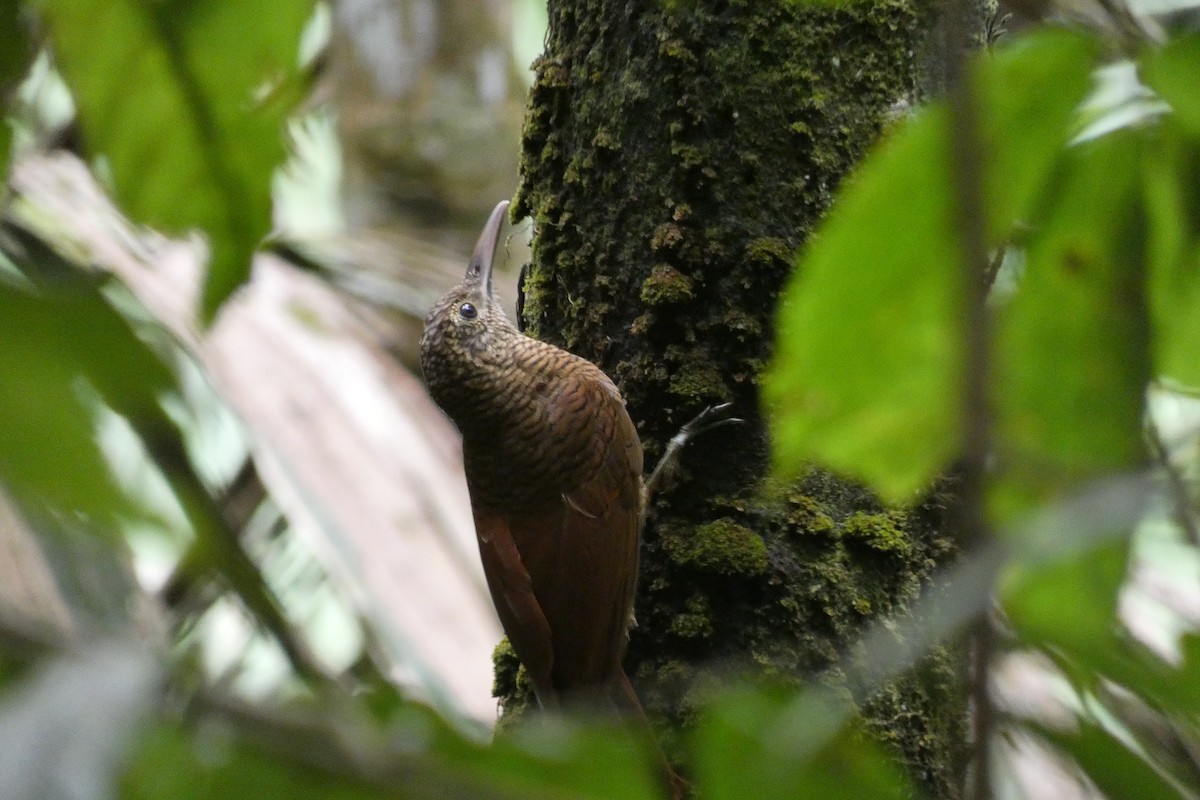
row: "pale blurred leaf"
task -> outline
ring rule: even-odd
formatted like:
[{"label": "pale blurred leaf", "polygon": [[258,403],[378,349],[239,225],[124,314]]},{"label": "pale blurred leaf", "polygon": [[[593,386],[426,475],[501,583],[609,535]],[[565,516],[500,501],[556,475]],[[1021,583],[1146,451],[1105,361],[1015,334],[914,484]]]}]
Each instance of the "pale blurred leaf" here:
[{"label": "pale blurred leaf", "polygon": [[0,698],[0,782],[5,800],[107,800],[139,725],[157,700],[158,664],[142,646],[131,641],[114,639],[95,642],[74,654],[58,656],[43,663]]}]

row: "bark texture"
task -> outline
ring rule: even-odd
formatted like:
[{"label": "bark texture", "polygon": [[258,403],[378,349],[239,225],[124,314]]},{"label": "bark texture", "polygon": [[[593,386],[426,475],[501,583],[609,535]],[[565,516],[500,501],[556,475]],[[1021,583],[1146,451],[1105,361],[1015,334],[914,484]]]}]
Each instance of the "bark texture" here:
[{"label": "bark texture", "polygon": [[[538,62],[523,135],[522,180],[513,216],[533,216],[536,228],[534,256],[525,285],[524,317],[529,332],[598,362],[623,390],[652,465],[678,427],[708,404],[732,400],[747,424],[716,429],[688,447],[679,483],[649,509],[637,610],[626,666],[651,714],[686,729],[711,689],[742,670],[783,681],[841,680],[835,664],[865,624],[882,615],[901,614],[936,566],[954,554],[941,494],[911,509],[886,509],[863,489],[816,470],[792,487],[767,482],[768,440],[759,409],[758,377],[771,353],[775,304],[795,260],[845,175],[891,120],[914,102],[928,67],[930,10],[914,0],[883,0],[828,7],[777,0],[705,0],[647,3],[606,0],[551,0],[546,52]],[[958,663],[951,654],[936,654],[918,674],[876,694],[863,710],[869,728],[898,752],[919,786],[932,797],[954,797],[954,766],[965,738]],[[513,657],[498,650],[497,692],[508,711],[518,711],[525,699]]]}]

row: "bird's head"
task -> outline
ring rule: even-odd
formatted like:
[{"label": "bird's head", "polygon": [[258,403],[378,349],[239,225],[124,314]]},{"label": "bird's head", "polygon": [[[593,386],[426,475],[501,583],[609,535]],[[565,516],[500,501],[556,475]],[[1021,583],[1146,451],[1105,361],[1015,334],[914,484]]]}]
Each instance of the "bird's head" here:
[{"label": "bird's head", "polygon": [[427,316],[421,342],[422,365],[428,377],[432,361],[454,355],[471,357],[486,351],[496,336],[506,334],[515,328],[505,315],[492,288],[493,265],[504,217],[509,205],[509,201],[502,201],[494,208],[481,233],[462,281],[439,300]]}]

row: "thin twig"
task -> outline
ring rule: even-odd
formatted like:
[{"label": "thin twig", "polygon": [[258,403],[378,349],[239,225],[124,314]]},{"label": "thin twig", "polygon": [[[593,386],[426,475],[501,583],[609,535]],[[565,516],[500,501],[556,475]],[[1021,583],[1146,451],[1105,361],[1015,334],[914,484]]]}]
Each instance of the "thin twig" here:
[{"label": "thin twig", "polygon": [[988,264],[985,276],[985,284],[990,291],[994,284],[1007,254],[1008,247],[1007,243],[1003,243],[996,251]]},{"label": "thin twig", "polygon": [[[968,23],[969,6],[961,0],[949,0],[943,24],[947,92],[950,115],[950,162],[952,178],[952,206],[960,242],[963,295],[962,335],[964,340],[965,361],[962,409],[963,443],[961,517],[965,545],[974,552],[986,546],[990,539],[984,504],[987,455],[991,448],[992,415],[988,395],[991,336],[986,300],[990,285],[986,243],[986,213],[983,188],[983,152],[977,106],[966,67],[965,49],[970,35]],[[995,718],[989,692],[991,652],[994,643],[988,615],[985,609],[977,615],[972,651],[974,664],[971,697],[974,756],[968,795],[976,800],[991,798],[990,743]]]},{"label": "thin twig", "polygon": [[1171,462],[1168,450],[1155,423],[1151,421],[1148,425],[1148,436],[1154,456],[1165,471],[1174,501],[1176,520],[1193,547],[1200,548],[1200,522],[1197,518],[1187,486],[1181,473]]}]

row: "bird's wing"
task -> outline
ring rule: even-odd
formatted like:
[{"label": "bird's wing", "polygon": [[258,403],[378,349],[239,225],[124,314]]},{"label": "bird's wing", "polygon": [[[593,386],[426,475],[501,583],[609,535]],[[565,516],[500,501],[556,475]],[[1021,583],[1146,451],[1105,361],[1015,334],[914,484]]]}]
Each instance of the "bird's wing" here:
[{"label": "bird's wing", "polygon": [[608,378],[595,367],[584,372],[579,380],[569,383],[567,392],[580,398],[573,403],[571,398],[556,397],[549,418],[550,434],[565,440],[570,437],[579,441],[583,479],[563,493],[563,499],[572,510],[584,516],[601,517],[612,513],[614,504],[622,510],[631,510],[640,516],[640,492],[643,458],[640,440],[620,394]]},{"label": "bird's wing", "polygon": [[552,430],[562,425],[575,432],[583,431],[583,478],[563,492],[559,509],[520,521],[519,544],[524,555],[526,532],[536,529],[542,546],[533,548],[527,562],[553,634],[556,684],[566,691],[608,683],[620,669],[637,581],[641,521],[640,490],[642,456],[639,438],[618,392],[598,369],[574,388],[587,396],[584,403],[559,402],[558,408],[580,410],[552,421]]},{"label": "bird's wing", "polygon": [[525,668],[543,705],[553,704],[555,697],[551,675],[554,663],[553,645],[550,624],[534,593],[534,584],[515,541],[507,519],[504,515],[473,507],[473,514],[483,567],[492,598],[506,635]]},{"label": "bird's wing", "polygon": [[497,509],[472,502],[485,572],[500,619],[517,654],[532,679],[543,703],[563,692],[578,694],[608,686],[619,672],[636,584],[641,517],[640,494],[642,455],[637,433],[617,391],[599,369],[587,365],[573,372],[540,407],[540,435],[559,445],[555,457],[565,483],[561,496],[548,496],[542,501]]}]

